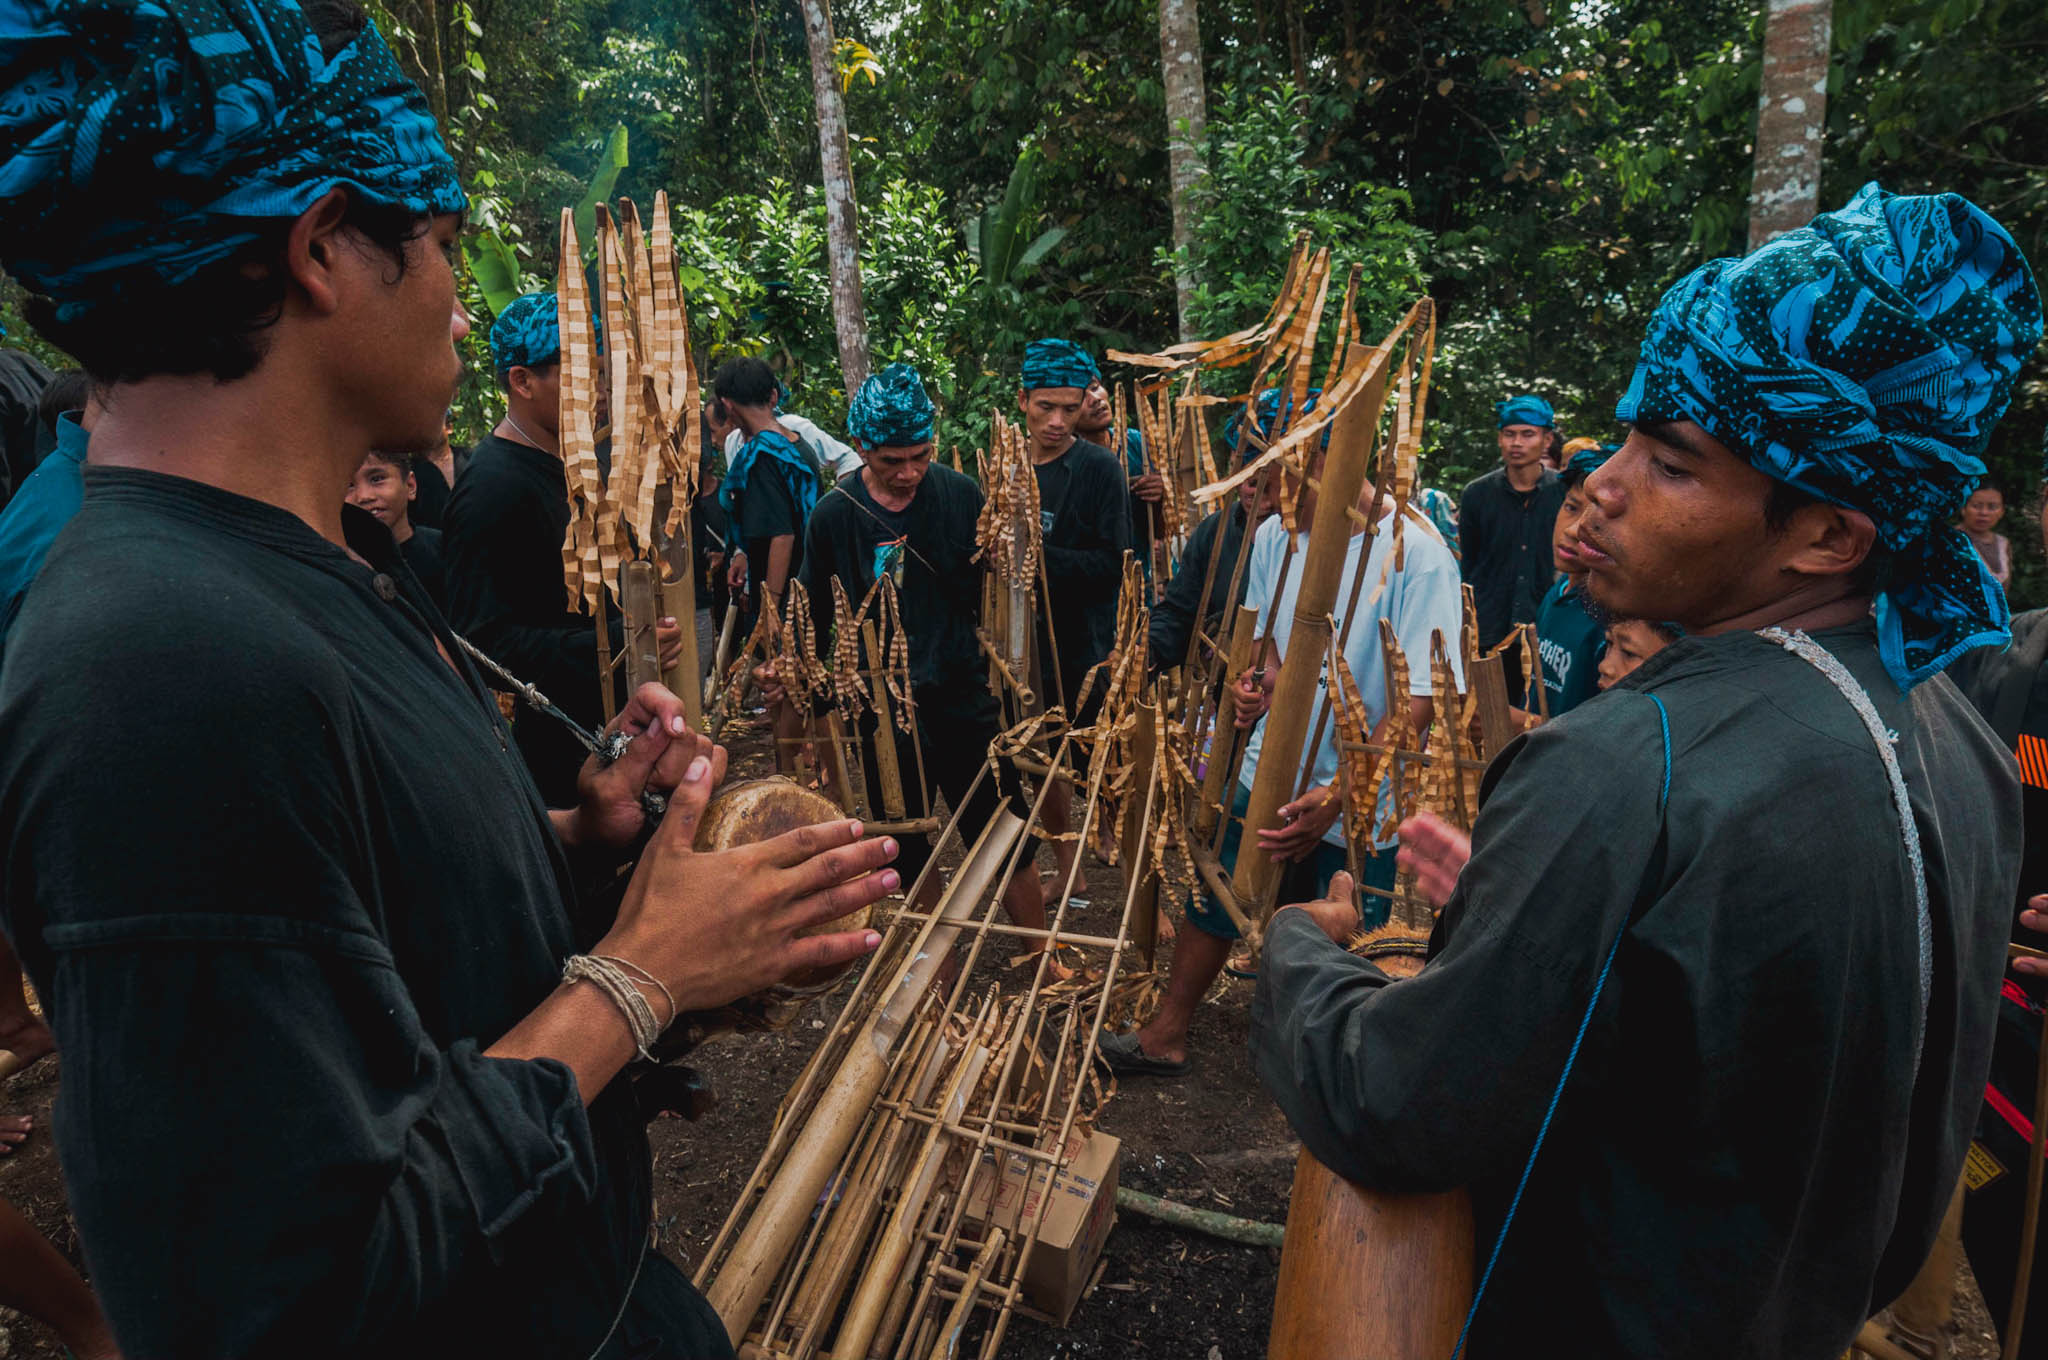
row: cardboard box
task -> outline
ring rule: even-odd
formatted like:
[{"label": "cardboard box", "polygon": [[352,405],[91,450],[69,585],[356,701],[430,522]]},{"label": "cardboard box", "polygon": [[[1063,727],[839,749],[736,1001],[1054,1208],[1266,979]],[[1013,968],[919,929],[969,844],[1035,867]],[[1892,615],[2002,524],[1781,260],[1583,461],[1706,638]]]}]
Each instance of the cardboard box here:
[{"label": "cardboard box", "polygon": [[[1071,1161],[1054,1182],[1034,1248],[1024,1264],[1022,1298],[1030,1307],[1065,1324],[1072,1315],[1113,1225],[1121,1141],[1100,1131],[1070,1141]],[[1050,1178],[1047,1166],[1023,1157],[999,1156],[1001,1171],[985,1163],[978,1172],[964,1214],[968,1220],[1018,1233],[1029,1212],[1034,1212]]]}]

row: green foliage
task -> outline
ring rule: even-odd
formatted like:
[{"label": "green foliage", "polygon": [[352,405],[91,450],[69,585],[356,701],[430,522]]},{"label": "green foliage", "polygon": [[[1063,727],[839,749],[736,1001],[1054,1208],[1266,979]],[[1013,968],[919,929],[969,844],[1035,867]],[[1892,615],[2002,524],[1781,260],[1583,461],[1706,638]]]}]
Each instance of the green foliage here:
[{"label": "green foliage", "polygon": [[501,236],[493,231],[472,232],[463,243],[464,260],[490,314],[493,318],[527,290],[517,255]]},{"label": "green foliage", "polygon": [[592,248],[596,239],[596,208],[610,200],[620,174],[629,163],[627,128],[621,123],[613,128],[601,150],[590,181],[574,212],[574,225],[578,240],[586,252]]}]

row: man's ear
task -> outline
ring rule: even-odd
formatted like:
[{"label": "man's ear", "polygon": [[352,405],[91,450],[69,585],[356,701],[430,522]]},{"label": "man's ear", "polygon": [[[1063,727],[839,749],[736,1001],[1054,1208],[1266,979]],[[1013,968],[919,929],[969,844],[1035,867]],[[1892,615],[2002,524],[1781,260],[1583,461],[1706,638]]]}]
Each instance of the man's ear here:
[{"label": "man's ear", "polygon": [[349,201],[345,190],[335,189],[326,194],[294,221],[287,238],[284,264],[294,284],[303,292],[312,310],[329,315],[338,309],[343,289],[340,273],[346,262],[340,238]]},{"label": "man's ear", "polygon": [[1018,392],[1017,402],[1020,412],[1027,410],[1027,403],[1029,394],[1028,390],[1020,388]]},{"label": "man's ear", "polygon": [[506,376],[506,386],[508,391],[524,400],[532,400],[534,396],[534,374],[528,366],[516,364],[507,369]]},{"label": "man's ear", "polygon": [[1811,502],[1797,508],[1782,537],[1790,549],[1783,562],[1784,570],[1815,577],[1852,575],[1864,564],[1876,546],[1877,532],[1873,520],[1866,514],[1824,502]]}]

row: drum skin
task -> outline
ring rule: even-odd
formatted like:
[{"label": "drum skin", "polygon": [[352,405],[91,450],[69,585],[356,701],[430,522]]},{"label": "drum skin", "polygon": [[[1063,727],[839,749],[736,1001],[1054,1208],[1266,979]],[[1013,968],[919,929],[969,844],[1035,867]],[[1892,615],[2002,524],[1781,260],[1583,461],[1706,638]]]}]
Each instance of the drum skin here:
[{"label": "drum skin", "polygon": [[[844,819],[844,812],[828,798],[782,778],[763,778],[742,781],[721,787],[707,804],[694,841],[694,849],[703,853],[759,843],[802,827]],[[806,992],[829,983],[850,969],[851,962],[826,969],[801,970],[785,978],[784,986]],[[871,922],[871,908],[864,906],[854,912],[805,930],[804,935],[861,930]]]}]

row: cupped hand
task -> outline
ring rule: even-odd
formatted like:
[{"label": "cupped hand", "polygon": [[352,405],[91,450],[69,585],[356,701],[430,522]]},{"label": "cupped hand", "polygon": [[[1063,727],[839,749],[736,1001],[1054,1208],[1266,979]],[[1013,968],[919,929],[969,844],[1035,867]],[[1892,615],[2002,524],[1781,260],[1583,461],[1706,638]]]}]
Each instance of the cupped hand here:
[{"label": "cupped hand", "polygon": [[1157,503],[1163,500],[1164,492],[1164,479],[1161,473],[1155,471],[1145,473],[1130,481],[1131,492],[1140,500],[1150,503]]},{"label": "cupped hand", "polygon": [[1251,668],[1240,675],[1231,690],[1231,698],[1235,714],[1235,725],[1242,730],[1252,727],[1265,715],[1271,700],[1271,692],[1264,685],[1261,671]]},{"label": "cupped hand", "polygon": [[1350,873],[1340,870],[1332,879],[1324,898],[1311,902],[1288,904],[1282,908],[1305,911],[1334,943],[1345,946],[1360,927],[1361,915],[1355,903],[1356,885]]},{"label": "cupped hand", "polygon": [[[2048,894],[2030,896],[2019,918],[2020,926],[2029,931],[2048,934]],[[2021,956],[2012,960],[2011,967],[2014,972],[2035,977],[2048,978],[2048,959]]]},{"label": "cupped hand", "polygon": [[656,621],[655,633],[660,664],[664,672],[673,668],[682,658],[683,634],[677,618],[664,617]]},{"label": "cupped hand", "polygon": [[1322,786],[1309,789],[1301,798],[1282,806],[1277,812],[1283,823],[1278,827],[1257,829],[1256,835],[1259,845],[1274,859],[1285,862],[1301,860],[1313,852],[1334,825],[1341,810],[1341,801],[1334,786]]},{"label": "cupped hand", "polygon": [[1433,905],[1442,907],[1453,893],[1460,873],[1471,856],[1471,839],[1433,813],[1425,811],[1404,821],[1398,830],[1401,844],[1397,857],[1398,868],[1416,873],[1418,887]]}]

